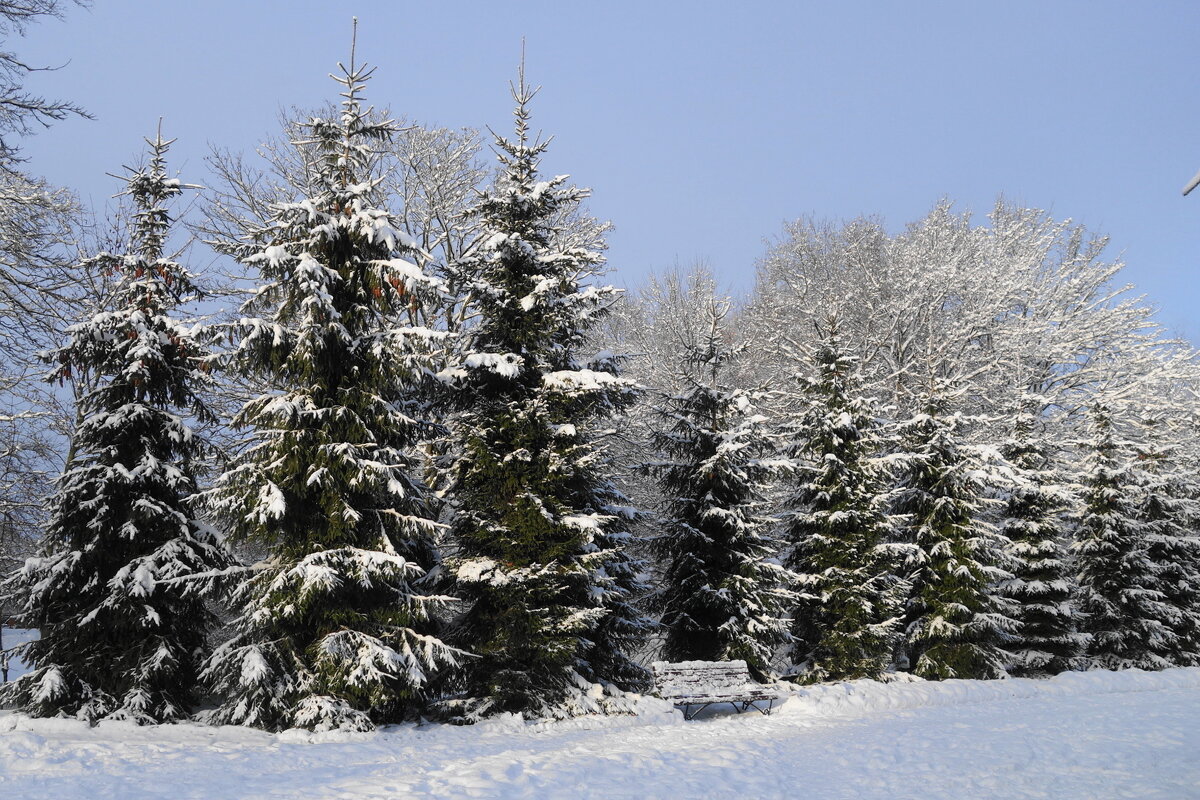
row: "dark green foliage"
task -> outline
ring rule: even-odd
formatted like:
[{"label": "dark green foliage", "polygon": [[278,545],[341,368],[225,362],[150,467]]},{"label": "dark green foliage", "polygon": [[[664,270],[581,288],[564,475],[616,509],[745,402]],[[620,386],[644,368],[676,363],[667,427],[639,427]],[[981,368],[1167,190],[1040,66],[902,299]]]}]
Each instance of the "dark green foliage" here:
[{"label": "dark green foliage", "polygon": [[340,119],[308,121],[293,144],[310,165],[306,197],[277,207],[265,225],[248,224],[243,243],[224,248],[261,272],[263,283],[234,332],[240,337],[230,360],[235,369],[268,390],[242,407],[233,424],[251,431],[250,442],[212,492],[214,507],[228,520],[235,538],[265,546],[268,556],[235,591],[235,636],[210,659],[204,677],[224,703],[209,715],[211,721],[271,728],[364,729],[413,714],[425,703],[426,687],[439,670],[456,663],[457,654],[433,636],[432,609],[443,600],[422,590],[422,581],[436,562],[435,525],[411,450],[428,428],[416,403],[419,355],[429,335],[402,322],[410,305],[428,301],[433,283],[413,260],[419,257],[380,202],[379,176],[372,174],[375,146],[395,133],[395,125],[362,108],[360,94],[371,72],[352,63],[337,80],[345,87]]},{"label": "dark green foliage", "polygon": [[206,352],[191,330],[169,316],[180,301],[198,294],[191,275],[164,253],[171,220],[165,203],[181,193],[180,181],[167,177],[164,158],[170,141],[152,140],[149,162],[129,175],[126,192],[136,204],[129,255],[99,254],[94,265],[119,279],[111,311],[101,311],[69,330],[71,341],[57,352],[56,379],[78,379],[86,389],[78,408],[70,458],[51,503],[52,514],[39,558],[29,560],[9,583],[24,599],[23,624],[40,630],[41,637],[24,648],[34,672],[7,688],[6,698],[33,715],[128,719],[143,723],[174,721],[186,717],[195,700],[196,673],[211,622],[198,583],[187,578],[228,566],[230,559],[211,531],[195,520],[187,503],[197,489],[194,468],[203,446],[180,414],[209,418],[196,392],[206,382]]},{"label": "dark green foliage", "polygon": [[635,566],[623,552],[628,514],[607,475],[607,457],[597,438],[601,423],[633,402],[631,382],[617,376],[614,357],[585,361],[580,354],[590,327],[607,311],[614,289],[581,286],[581,279],[595,274],[602,258],[591,250],[557,244],[557,221],[587,195],[564,185],[565,177],[539,180],[538,163],[547,143],[529,140],[527,104],[534,94],[522,84],[515,88],[516,140],[496,138],[503,174],[478,203],[484,245],[459,268],[473,276],[478,318],[468,331],[461,364],[446,374],[459,410],[454,425],[454,471],[449,512],[451,536],[459,550],[453,574],[465,609],[457,623],[456,642],[475,655],[466,664],[459,715],[466,720],[497,712],[562,715],[595,710],[595,699],[585,688],[596,682],[629,689],[643,685],[646,673],[625,655],[643,637],[646,624],[629,604],[636,586]]},{"label": "dark green foliage", "polygon": [[970,471],[968,461],[956,434],[960,418],[947,414],[937,398],[931,400],[926,412],[902,424],[904,479],[895,509],[907,517],[907,535],[915,550],[910,578],[912,587],[906,615],[909,665],[913,673],[926,679],[969,678],[980,679],[1004,677],[1004,659],[997,645],[1014,626],[989,593],[990,584],[1001,575],[994,567],[996,545],[978,517],[980,507],[981,487]]},{"label": "dark green foliage", "polygon": [[1071,573],[1060,519],[1068,508],[1070,499],[1058,485],[1045,446],[1035,436],[1036,415],[1025,408],[1017,416],[1012,436],[1001,450],[1013,472],[999,532],[1008,545],[1013,576],[999,584],[999,593],[1012,602],[1011,613],[1018,626],[1003,644],[1010,657],[1009,673],[1017,677],[1045,677],[1070,669],[1081,654],[1086,638],[1078,632],[1073,596],[1074,577]]},{"label": "dark green foliage", "polygon": [[755,413],[750,394],[727,386],[727,374],[738,351],[725,345],[722,323],[726,310],[712,306],[709,334],[686,354],[683,375],[687,389],[667,399],[657,410],[658,423],[651,441],[660,458],[645,468],[657,477],[664,501],[659,532],[648,542],[661,570],[649,602],[661,615],[660,624],[665,634],[661,657],[670,661],[704,660],[708,661],[745,660],[752,672],[763,678],[769,670],[775,647],[787,640],[782,614],[789,599],[785,570],[770,557],[774,549],[766,535],[773,520],[759,513],[764,486],[771,474],[762,459],[769,451],[761,428],[766,419]]},{"label": "dark green foliage", "polygon": [[1157,586],[1170,610],[1167,623],[1173,634],[1161,654],[1177,666],[1200,666],[1200,537],[1188,526],[1195,523],[1195,501],[1186,496],[1186,489],[1173,479],[1167,464],[1161,462],[1149,468],[1138,510],[1139,519],[1144,524],[1148,559],[1155,573]]},{"label": "dark green foliage", "polygon": [[1080,608],[1084,615],[1083,631],[1089,635],[1087,655],[1093,664],[1107,669],[1161,669],[1171,665],[1169,657],[1179,644],[1171,627],[1174,613],[1160,589],[1155,567],[1148,554],[1146,523],[1137,518],[1135,503],[1136,482],[1127,460],[1132,452],[1119,444],[1111,411],[1099,404],[1091,410],[1092,439],[1089,445],[1083,489],[1084,514],[1075,533],[1075,548],[1080,590]]},{"label": "dark green foliage", "polygon": [[1137,515],[1143,525],[1147,556],[1155,575],[1157,586],[1170,610],[1167,623],[1175,636],[1160,653],[1177,666],[1200,666],[1200,537],[1197,533],[1197,523],[1200,519],[1200,505],[1195,496],[1195,468],[1180,457],[1180,436],[1189,434],[1191,429],[1177,430],[1161,417],[1146,415],[1139,420],[1138,430],[1141,441],[1135,449],[1139,492]]},{"label": "dark green foliage", "polygon": [[890,666],[899,634],[901,604],[906,587],[899,577],[902,546],[889,545],[893,528],[885,512],[886,496],[876,456],[878,441],[870,403],[862,397],[856,359],[843,351],[835,318],[830,320],[813,355],[816,376],[800,378],[807,408],[802,418],[789,432],[789,454],[796,463],[794,491],[786,503],[786,537],[791,549],[787,565],[799,578],[799,602],[793,611],[792,632],[795,642],[791,660],[801,668],[804,679],[813,681],[877,678]]}]

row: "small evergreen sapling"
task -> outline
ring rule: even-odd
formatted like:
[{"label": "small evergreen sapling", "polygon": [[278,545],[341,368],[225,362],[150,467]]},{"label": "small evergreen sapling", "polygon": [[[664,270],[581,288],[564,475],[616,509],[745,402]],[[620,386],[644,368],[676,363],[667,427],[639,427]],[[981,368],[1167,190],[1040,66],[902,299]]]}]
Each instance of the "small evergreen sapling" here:
[{"label": "small evergreen sapling", "polygon": [[379,205],[381,176],[372,175],[376,147],[395,132],[395,124],[362,107],[362,90],[372,71],[354,64],[334,79],[344,87],[339,119],[311,119],[293,144],[310,167],[310,195],[278,206],[266,225],[248,227],[244,243],[230,253],[260,271],[264,281],[234,331],[239,338],[229,360],[235,369],[269,389],[243,406],[233,423],[252,432],[251,440],[210,494],[215,508],[230,524],[235,539],[264,545],[269,554],[235,590],[235,635],[208,661],[204,677],[223,703],[207,716],[211,722],[268,728],[366,729],[413,714],[424,704],[426,688],[439,671],[457,664],[458,653],[433,635],[432,610],[444,600],[423,589],[422,582],[436,562],[436,529],[411,451],[428,427],[416,402],[419,358],[430,333],[401,322],[411,305],[425,301],[437,288],[415,261],[418,254],[391,214]]},{"label": "small evergreen sapling", "polygon": [[11,582],[24,597],[23,624],[40,630],[41,638],[25,646],[25,657],[35,670],[6,689],[7,699],[35,716],[128,719],[144,724],[184,719],[195,701],[198,665],[212,621],[195,576],[228,567],[231,559],[212,531],[196,519],[188,502],[197,491],[195,468],[204,447],[184,415],[206,422],[211,419],[197,393],[208,383],[206,353],[194,330],[172,316],[178,304],[198,295],[193,275],[165,253],[171,218],[166,205],[186,187],[166,173],[165,156],[171,142],[158,137],[151,141],[147,165],[130,171],[125,191],[136,207],[128,255],[100,253],[93,262],[120,281],[111,308],[68,330],[70,341],[57,352],[57,379],[79,378],[89,389],[79,404],[71,454],[50,505],[52,512],[39,557],[28,560]]},{"label": "small evergreen sapling", "polygon": [[711,327],[701,342],[690,347],[682,368],[686,389],[668,398],[657,410],[659,424],[651,441],[660,458],[645,468],[657,478],[665,502],[660,518],[661,530],[648,543],[662,571],[650,599],[665,635],[661,656],[670,661],[742,659],[760,678],[768,674],[774,649],[788,639],[782,616],[789,599],[786,571],[770,557],[773,549],[767,535],[774,520],[759,512],[771,470],[762,460],[770,450],[762,428],[765,418],[755,412],[750,393],[728,387],[728,374],[740,350],[726,345],[723,323],[728,308],[710,305]]},{"label": "small evergreen sapling", "polygon": [[794,463],[794,490],[785,503],[785,536],[791,550],[786,564],[798,577],[799,602],[793,610],[793,663],[801,667],[805,680],[842,680],[867,677],[877,679],[889,668],[898,639],[905,584],[898,575],[905,546],[893,542],[893,525],[886,513],[887,496],[876,452],[879,446],[871,404],[861,393],[857,360],[843,350],[836,318],[830,318],[813,353],[814,376],[800,378],[806,408],[797,423],[788,430],[787,453]]}]

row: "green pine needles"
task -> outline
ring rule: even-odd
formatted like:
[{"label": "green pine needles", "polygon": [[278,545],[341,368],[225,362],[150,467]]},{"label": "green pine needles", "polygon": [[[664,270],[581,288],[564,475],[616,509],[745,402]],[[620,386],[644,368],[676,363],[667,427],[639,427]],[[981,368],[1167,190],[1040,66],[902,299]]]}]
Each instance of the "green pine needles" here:
[{"label": "green pine needles", "polygon": [[[1135,475],[1124,458],[1111,409],[1099,403],[1090,410],[1091,437],[1083,486],[1084,514],[1079,523],[1074,544],[1080,595],[1080,608],[1084,615],[1083,631],[1089,635],[1087,655],[1095,665],[1108,669],[1161,669],[1171,665],[1167,656],[1176,648],[1177,637],[1171,625],[1176,615],[1164,593],[1148,548],[1146,524],[1137,514]],[[1157,514],[1152,507],[1146,509],[1151,526]]]},{"label": "green pine needles", "polygon": [[786,572],[776,559],[768,536],[773,520],[762,512],[764,490],[772,471],[763,458],[771,452],[762,428],[766,419],[754,410],[751,393],[731,388],[727,381],[740,349],[728,346],[724,321],[729,309],[714,302],[709,307],[709,329],[699,343],[690,347],[681,366],[684,388],[655,408],[657,420],[651,443],[659,457],[644,469],[657,478],[664,501],[657,533],[648,541],[661,567],[655,590],[648,599],[659,614],[664,638],[661,657],[671,661],[708,660],[744,660],[754,673],[763,677],[771,671],[775,647],[788,640],[783,615],[791,596],[786,587]]},{"label": "green pine needles", "polygon": [[997,542],[980,512],[980,488],[958,435],[962,418],[944,412],[944,399],[936,394],[929,399],[926,410],[901,425],[904,478],[895,511],[905,515],[908,542],[914,546],[910,578],[912,588],[906,611],[908,656],[913,674],[929,679],[967,678],[984,679],[1004,677],[1005,660],[998,646],[1014,625],[990,591],[991,583],[1004,575],[995,568]]},{"label": "green pine needles", "polygon": [[871,402],[862,395],[857,360],[843,349],[836,317],[831,319],[818,331],[820,339],[812,354],[813,377],[799,376],[806,406],[803,416],[790,431],[787,449],[794,463],[795,488],[786,504],[785,535],[791,549],[787,564],[798,577],[798,605],[792,612],[793,660],[806,681],[878,678],[890,667],[900,633],[900,614],[905,584],[897,577],[899,548],[892,544],[893,526],[886,512],[885,476],[878,462],[879,441]]},{"label": "green pine needles", "polygon": [[456,664],[459,654],[436,638],[432,614],[443,599],[421,588],[435,560],[437,529],[412,449],[429,427],[419,403],[419,357],[433,334],[406,322],[408,309],[434,295],[438,285],[419,267],[420,254],[381,204],[380,177],[372,173],[376,148],[396,131],[395,125],[362,105],[362,90],[372,71],[353,64],[335,78],[344,88],[340,118],[309,120],[292,144],[308,166],[308,196],[276,206],[267,224],[247,227],[244,243],[230,253],[260,271],[263,282],[234,331],[238,338],[230,366],[268,389],[243,407],[233,423],[251,434],[245,448],[211,493],[211,501],[237,540],[264,545],[269,554],[234,593],[240,613],[233,638],[217,651],[204,670],[209,687],[225,699],[208,719],[269,728],[364,729],[413,714],[424,704],[426,688],[441,669]]},{"label": "green pine needles", "polygon": [[645,623],[631,605],[636,566],[624,552],[630,513],[608,477],[606,452],[598,439],[605,421],[632,404],[635,394],[631,382],[617,375],[617,359],[607,353],[590,360],[582,355],[587,334],[614,301],[614,289],[582,285],[581,280],[596,273],[602,261],[598,252],[561,242],[559,220],[587,195],[565,184],[566,176],[540,179],[537,164],[548,143],[530,139],[528,105],[535,93],[524,84],[514,86],[516,137],[495,140],[503,174],[477,204],[483,246],[459,266],[462,272],[473,275],[478,317],[468,330],[459,364],[445,373],[459,410],[452,425],[456,444],[448,516],[451,538],[458,550],[454,560],[455,594],[464,603],[454,638],[473,653],[463,677],[463,699],[454,712],[466,720],[497,712],[563,716],[595,710],[612,691],[593,692],[589,687],[631,688],[645,684],[645,671],[628,658],[627,651],[644,636]]},{"label": "green pine needles", "polygon": [[1180,464],[1177,444],[1169,440],[1156,419],[1143,422],[1148,431],[1148,442],[1137,452],[1137,462],[1142,464],[1138,516],[1143,525],[1146,553],[1156,577],[1156,585],[1170,609],[1166,620],[1174,636],[1159,639],[1155,649],[1176,665],[1200,666],[1200,537],[1195,533],[1200,507],[1188,488],[1192,483],[1191,464]]},{"label": "green pine needles", "polygon": [[997,592],[1011,603],[1011,613],[1018,627],[1002,643],[1011,661],[1008,670],[1014,677],[1046,677],[1072,668],[1081,654],[1087,637],[1079,633],[1070,562],[1065,544],[1062,519],[1070,501],[1053,468],[1046,444],[1036,434],[1038,404],[1029,397],[1016,415],[1012,435],[1001,451],[1012,472],[999,529],[1002,541],[1007,545],[1012,578],[1000,581]]}]

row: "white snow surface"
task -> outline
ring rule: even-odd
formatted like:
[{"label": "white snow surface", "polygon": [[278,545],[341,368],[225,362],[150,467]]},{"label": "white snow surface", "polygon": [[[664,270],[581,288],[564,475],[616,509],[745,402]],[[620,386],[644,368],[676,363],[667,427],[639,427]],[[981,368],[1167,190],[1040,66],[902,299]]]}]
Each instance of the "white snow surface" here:
[{"label": "white snow surface", "polygon": [[277,736],[245,728],[180,725],[140,727],[124,722],[105,722],[94,728],[72,720],[36,720],[10,713],[0,716],[0,790],[5,798],[70,800],[168,798],[356,798],[807,798],[958,800],[996,798],[1158,798],[1176,800],[1200,797],[1200,668],[1071,674],[1044,681],[855,682],[794,690],[773,717],[713,710],[690,724],[659,702],[648,702],[641,717],[583,718],[533,726],[508,717],[471,727],[404,725],[369,734],[286,732]]}]

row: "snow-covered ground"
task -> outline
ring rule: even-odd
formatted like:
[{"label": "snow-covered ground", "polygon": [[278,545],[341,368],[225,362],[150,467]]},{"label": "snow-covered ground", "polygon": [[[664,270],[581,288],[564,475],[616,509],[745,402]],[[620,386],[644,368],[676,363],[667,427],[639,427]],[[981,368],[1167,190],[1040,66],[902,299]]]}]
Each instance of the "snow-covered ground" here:
[{"label": "snow-covered ground", "polygon": [[1065,675],[1050,681],[854,683],[797,691],[772,717],[715,713],[685,724],[678,713],[649,702],[649,713],[639,718],[591,719],[533,727],[502,719],[471,728],[399,726],[376,734],[269,734],[246,729],[184,725],[140,728],[124,723],[105,723],[94,728],[69,720],[33,720],[14,714],[0,715],[0,795],[8,800],[47,798],[52,800],[169,798],[215,800],[265,798],[684,798],[889,798],[980,800],[984,798],[1162,798],[1168,800],[1200,799],[1200,669]]}]

